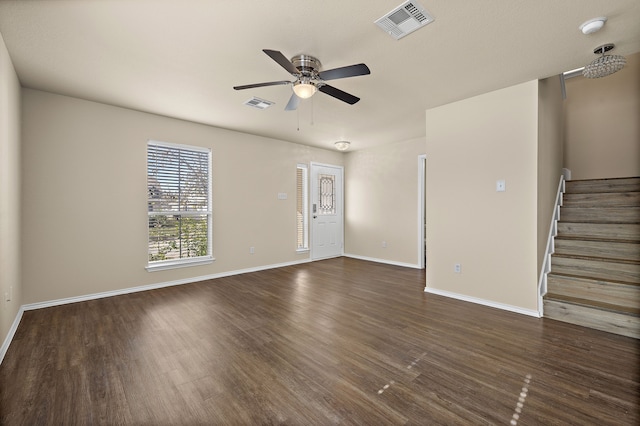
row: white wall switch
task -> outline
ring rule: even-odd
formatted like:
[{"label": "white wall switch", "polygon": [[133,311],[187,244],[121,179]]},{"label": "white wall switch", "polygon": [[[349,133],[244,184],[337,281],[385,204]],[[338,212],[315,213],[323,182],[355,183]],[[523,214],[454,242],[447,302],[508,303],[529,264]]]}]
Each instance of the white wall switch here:
[{"label": "white wall switch", "polygon": [[506,190],[506,182],[503,178],[502,180],[497,180],[496,183],[496,192],[505,192]]},{"label": "white wall switch", "polygon": [[255,252],[255,247],[251,247],[250,246],[249,251],[250,254],[254,254]]}]

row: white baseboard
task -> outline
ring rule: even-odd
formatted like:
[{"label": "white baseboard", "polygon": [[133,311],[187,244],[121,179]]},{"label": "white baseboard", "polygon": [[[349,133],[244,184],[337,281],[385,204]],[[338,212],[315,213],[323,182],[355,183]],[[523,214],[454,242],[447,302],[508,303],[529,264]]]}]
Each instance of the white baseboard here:
[{"label": "white baseboard", "polygon": [[1,364],[8,349],[11,343],[19,325],[23,315],[24,311],[23,307],[20,307],[17,314],[1,347],[0,348],[0,364]]},{"label": "white baseboard", "polygon": [[344,256],[347,257],[362,260],[374,262],[378,263],[382,263],[396,266],[407,267],[417,269],[423,269],[417,264],[406,263],[400,262],[392,261],[384,259],[373,258],[369,257],[350,254],[345,253]]},{"label": "white baseboard", "polygon": [[309,259],[262,266],[196,277],[165,282],[110,291],[90,294],[79,296],[53,300],[22,305],[0,349],[0,364],[1,364],[15,334],[19,324],[25,311],[33,310],[79,302],[121,295],[186,284],[213,279],[242,274],[246,273],[255,272],[306,263],[312,261]]},{"label": "white baseboard", "polygon": [[23,305],[25,311],[50,307],[91,300],[156,289],[192,283],[214,279],[277,268],[310,262],[310,259],[283,263],[267,265],[239,270],[229,271],[216,274],[194,277],[171,281],[110,291],[79,296]]},{"label": "white baseboard", "polygon": [[473,303],[521,314],[538,318],[540,318],[539,311],[526,309],[515,306],[500,303],[488,300],[482,299],[460,294],[437,289],[425,287],[424,292],[438,295],[455,299]]}]

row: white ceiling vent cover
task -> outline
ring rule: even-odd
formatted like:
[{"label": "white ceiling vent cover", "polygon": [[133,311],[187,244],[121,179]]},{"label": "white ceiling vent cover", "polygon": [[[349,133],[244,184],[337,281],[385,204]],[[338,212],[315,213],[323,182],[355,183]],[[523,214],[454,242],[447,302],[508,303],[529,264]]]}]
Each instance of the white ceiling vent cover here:
[{"label": "white ceiling vent cover", "polygon": [[274,104],[274,102],[255,97],[253,97],[245,102],[244,104],[255,108],[263,110],[268,108],[269,107]]},{"label": "white ceiling vent cover", "polygon": [[429,14],[425,9],[414,1],[407,1],[390,12],[381,18],[375,21],[375,24],[390,35],[397,40],[421,28],[434,21],[434,17]]}]

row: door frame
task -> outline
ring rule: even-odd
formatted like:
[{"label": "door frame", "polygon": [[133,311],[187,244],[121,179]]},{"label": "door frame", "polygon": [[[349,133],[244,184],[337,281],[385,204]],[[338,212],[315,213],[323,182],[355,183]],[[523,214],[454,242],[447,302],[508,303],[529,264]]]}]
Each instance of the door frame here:
[{"label": "door frame", "polygon": [[426,154],[422,154],[418,156],[418,237],[418,261],[417,263],[420,269],[424,269],[426,266],[426,192]]},{"label": "door frame", "polygon": [[[341,228],[339,238],[340,236],[340,254],[335,257],[344,256],[344,237],[345,223],[344,219],[345,215],[344,192],[344,166],[315,162],[310,162],[309,175],[309,190],[310,192],[313,184],[312,181],[314,175],[313,170],[318,167],[326,167],[338,169],[340,174],[340,195],[339,200],[341,208]],[[317,258],[314,253],[315,241],[313,216],[313,212],[311,207],[314,199],[314,195],[310,193],[309,202],[309,227],[310,257],[311,261],[325,259],[326,257]]]}]

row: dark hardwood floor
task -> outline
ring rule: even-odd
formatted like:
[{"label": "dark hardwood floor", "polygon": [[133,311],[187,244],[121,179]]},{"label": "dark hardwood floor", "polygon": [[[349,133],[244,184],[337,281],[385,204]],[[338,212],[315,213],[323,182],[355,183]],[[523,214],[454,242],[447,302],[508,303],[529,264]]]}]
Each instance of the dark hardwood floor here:
[{"label": "dark hardwood floor", "polygon": [[552,320],[538,319],[424,293],[425,271],[340,258],[313,263],[26,312],[0,369],[0,422],[7,425],[118,424],[143,425],[271,425],[500,424],[507,425],[595,424],[640,425],[640,341]]}]

